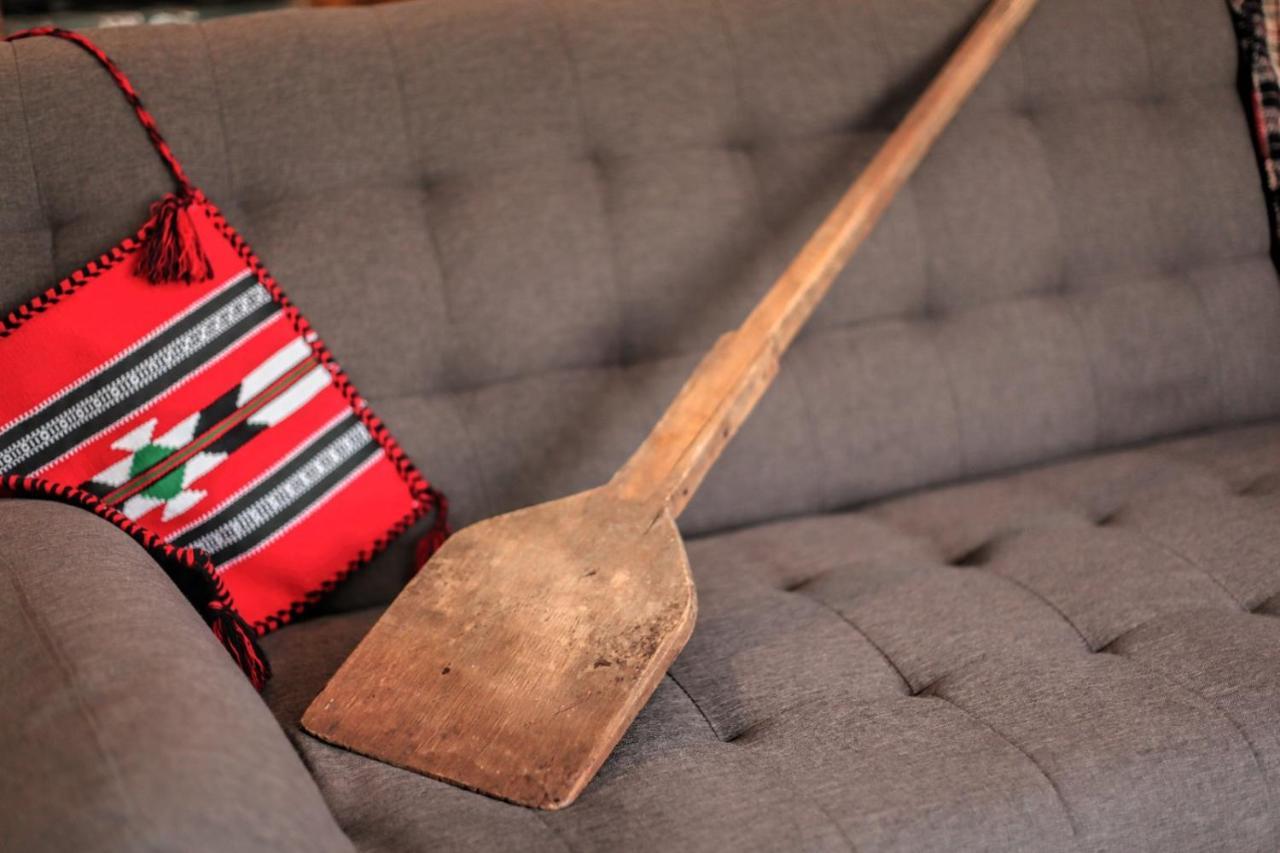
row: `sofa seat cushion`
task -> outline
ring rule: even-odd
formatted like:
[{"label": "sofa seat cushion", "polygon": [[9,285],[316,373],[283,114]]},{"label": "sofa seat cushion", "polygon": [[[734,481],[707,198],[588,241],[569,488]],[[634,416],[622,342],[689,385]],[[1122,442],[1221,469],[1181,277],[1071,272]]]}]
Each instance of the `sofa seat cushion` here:
[{"label": "sofa seat cushion", "polygon": [[1275,850],[1280,832],[1280,445],[1280,422],[1183,438],[898,498],[851,512],[796,518],[695,540],[687,545],[699,588],[700,618],[691,642],[618,748],[576,806],[547,814],[511,806],[327,746],[298,731],[302,709],[378,614],[368,609],[287,628],[267,641],[277,673],[266,697],[309,766],[344,830],[362,850],[477,847],[535,849],[974,849]]}]

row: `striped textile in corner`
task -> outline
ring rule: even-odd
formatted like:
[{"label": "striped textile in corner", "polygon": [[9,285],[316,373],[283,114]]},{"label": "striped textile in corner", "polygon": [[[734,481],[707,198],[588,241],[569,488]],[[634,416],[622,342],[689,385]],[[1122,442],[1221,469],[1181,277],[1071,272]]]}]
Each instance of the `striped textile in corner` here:
[{"label": "striped textile in corner", "polygon": [[1254,135],[1273,234],[1273,254],[1280,261],[1280,0],[1228,0],[1237,34],[1240,56],[1240,84]]}]

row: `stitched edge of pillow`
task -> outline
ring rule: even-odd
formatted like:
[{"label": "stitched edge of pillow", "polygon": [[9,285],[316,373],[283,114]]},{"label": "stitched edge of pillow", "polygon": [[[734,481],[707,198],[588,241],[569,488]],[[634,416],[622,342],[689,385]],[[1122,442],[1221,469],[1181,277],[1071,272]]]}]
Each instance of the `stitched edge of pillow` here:
[{"label": "stitched edge of pillow", "polygon": [[[285,293],[259,257],[213,202],[196,188],[192,201],[204,207],[217,231],[227,238],[241,259],[248,264],[297,333],[307,342],[329,373],[331,384],[338,390],[395,468],[414,500],[416,506],[348,561],[347,565],[292,602],[251,625],[259,637],[299,619],[365,566],[432,509],[437,510],[436,527],[444,527],[441,496],[425,479],[355,387],[321,338]],[[206,574],[198,559],[187,559],[181,552],[202,553],[173,546],[98,501],[93,495],[73,487],[56,484],[40,478],[11,475],[4,477],[5,488],[34,497],[63,499],[94,512],[130,535],[167,568],[174,565]],[[0,323],[0,339],[7,338],[33,318],[67,298],[138,251],[158,219],[153,215],[139,230],[42,293],[13,309]],[[218,574],[212,571],[216,594],[210,599],[239,613]],[[186,593],[189,586],[167,571],[176,584]],[[192,602],[197,608],[208,607],[208,602]]]}]

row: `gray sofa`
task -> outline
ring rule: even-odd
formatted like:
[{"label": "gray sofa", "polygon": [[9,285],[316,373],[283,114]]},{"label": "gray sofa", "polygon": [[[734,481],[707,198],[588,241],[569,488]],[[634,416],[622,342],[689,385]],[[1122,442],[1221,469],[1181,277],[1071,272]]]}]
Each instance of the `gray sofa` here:
[{"label": "gray sofa", "polygon": [[[1048,850],[1275,850],[1280,843],[1280,289],[1268,252],[1268,222],[1236,80],[1236,50],[1223,0],[1046,0],[798,340],[775,386],[683,518],[702,613],[689,646],[581,801],[557,814],[523,810],[337,750],[299,732],[299,714],[407,576],[411,536],[350,582],[311,619],[266,638],[276,675],[261,701],[153,561],[116,529],[82,511],[44,502],[0,501],[0,847],[7,849]],[[137,83],[190,172],[258,250],[425,472],[451,496],[459,524],[601,483],[639,441],[706,346],[742,317],[976,16],[977,0],[423,0],[360,10],[273,13],[189,27],[113,30],[95,34]],[[0,303],[16,304],[134,230],[167,178],[105,74],[69,45],[41,40],[0,46]]]}]

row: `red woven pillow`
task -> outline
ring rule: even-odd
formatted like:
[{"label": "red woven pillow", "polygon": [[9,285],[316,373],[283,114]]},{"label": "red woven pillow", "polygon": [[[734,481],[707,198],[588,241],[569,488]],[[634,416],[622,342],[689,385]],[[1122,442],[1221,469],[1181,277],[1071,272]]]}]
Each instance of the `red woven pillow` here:
[{"label": "red woven pillow", "polygon": [[80,34],[47,27],[16,34],[13,39],[44,35],[66,39],[89,51],[113,74],[173,175],[180,191],[158,202],[141,230],[40,297],[13,311],[0,329],[0,472],[6,493],[63,499],[95,511],[143,542],[196,605],[257,686],[270,674],[253,638],[286,623],[436,506],[436,521],[419,554],[424,559],[446,534],[445,506],[344,376],[334,359],[249,247],[183,172],[129,83],[106,55]]}]

